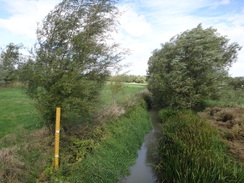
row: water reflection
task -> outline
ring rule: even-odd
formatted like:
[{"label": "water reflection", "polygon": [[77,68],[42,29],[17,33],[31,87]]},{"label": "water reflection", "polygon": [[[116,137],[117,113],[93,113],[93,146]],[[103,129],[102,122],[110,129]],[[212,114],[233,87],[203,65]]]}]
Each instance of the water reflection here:
[{"label": "water reflection", "polygon": [[149,113],[151,124],[152,122],[153,127],[151,131],[145,136],[145,140],[142,145],[140,149],[138,151],[138,157],[137,157],[135,165],[133,165],[130,169],[131,174],[128,176],[123,178],[120,182],[123,183],[156,183],[157,179],[154,174],[151,166],[155,160],[154,161],[153,154],[155,151],[156,153],[156,148],[157,144],[160,134],[159,125],[158,112],[156,111],[150,111]]}]

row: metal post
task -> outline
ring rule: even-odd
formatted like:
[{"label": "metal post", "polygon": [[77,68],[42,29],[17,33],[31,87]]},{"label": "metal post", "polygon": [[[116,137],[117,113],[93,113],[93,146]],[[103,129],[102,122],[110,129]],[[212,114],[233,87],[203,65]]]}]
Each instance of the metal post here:
[{"label": "metal post", "polygon": [[56,119],[55,134],[55,163],[54,161],[55,165],[55,169],[57,170],[59,165],[59,149],[60,133],[60,120],[61,108],[57,107],[59,108],[56,108]]}]

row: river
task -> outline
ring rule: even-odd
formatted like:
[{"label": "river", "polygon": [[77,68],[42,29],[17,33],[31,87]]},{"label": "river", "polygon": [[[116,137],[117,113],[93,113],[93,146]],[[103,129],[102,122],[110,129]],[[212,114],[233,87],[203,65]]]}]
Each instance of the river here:
[{"label": "river", "polygon": [[134,165],[130,167],[130,175],[125,177],[120,180],[120,183],[156,183],[157,179],[153,172],[153,170],[151,166],[154,162],[153,154],[156,150],[157,143],[160,136],[159,124],[158,113],[157,111],[151,110],[149,113],[150,122],[152,123],[152,129],[145,137],[145,139],[141,147],[138,151],[138,156]]}]

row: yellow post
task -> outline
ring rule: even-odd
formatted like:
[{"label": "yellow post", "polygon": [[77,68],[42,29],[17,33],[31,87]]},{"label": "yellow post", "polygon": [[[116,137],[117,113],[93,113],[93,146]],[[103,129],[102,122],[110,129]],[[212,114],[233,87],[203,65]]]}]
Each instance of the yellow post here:
[{"label": "yellow post", "polygon": [[61,108],[57,107],[59,108],[56,108],[56,119],[55,134],[55,163],[54,161],[55,165],[55,169],[57,170],[59,165],[59,149],[60,133],[60,120]]}]

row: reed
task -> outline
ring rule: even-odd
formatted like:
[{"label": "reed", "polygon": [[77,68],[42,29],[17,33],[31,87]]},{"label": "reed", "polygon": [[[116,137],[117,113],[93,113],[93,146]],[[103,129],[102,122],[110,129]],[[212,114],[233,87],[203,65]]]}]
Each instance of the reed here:
[{"label": "reed", "polygon": [[[229,155],[228,155],[226,146],[220,140],[215,130],[201,118],[191,111],[182,111],[174,112],[167,110],[160,111],[160,116],[164,119],[164,123],[162,125],[162,129],[163,135],[159,143],[159,147],[157,155],[158,159],[158,163],[155,165],[155,169],[162,182],[178,183],[201,182],[231,182],[240,183],[244,182],[244,169],[243,164],[239,163]],[[167,120],[165,116],[168,116]]]}]

